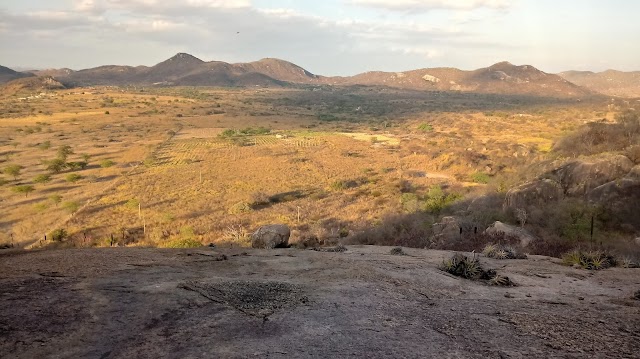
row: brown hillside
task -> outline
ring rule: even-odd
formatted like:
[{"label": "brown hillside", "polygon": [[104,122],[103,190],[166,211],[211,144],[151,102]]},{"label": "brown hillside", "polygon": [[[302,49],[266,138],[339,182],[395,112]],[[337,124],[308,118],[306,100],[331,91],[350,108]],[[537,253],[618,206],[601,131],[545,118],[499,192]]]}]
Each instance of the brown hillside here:
[{"label": "brown hillside", "polygon": [[504,62],[473,71],[465,71],[453,68],[442,68],[422,69],[403,72],[368,72],[349,77],[325,77],[316,75],[290,62],[272,58],[263,59],[255,62],[231,64],[217,61],[205,62],[187,53],[180,53],[152,67],[105,66],[73,72],[63,70],[57,78],[63,83],[76,86],[99,85],[164,85],[225,87],[234,86],[281,86],[287,84],[309,84],[383,86],[404,89],[424,91],[459,91],[498,94],[508,94],[566,98],[592,96],[593,92],[572,83],[556,75],[545,73],[531,66],[517,66]]},{"label": "brown hillside", "polygon": [[62,83],[49,76],[37,76],[39,77],[31,76],[33,77],[20,78],[7,83],[0,88],[0,92],[4,95],[9,96],[24,94],[33,94],[51,90],[64,89],[65,87]]},{"label": "brown hillside", "polygon": [[593,95],[591,91],[575,85],[556,75],[545,73],[531,66],[515,66],[505,61],[492,66],[472,71],[465,71],[453,68],[443,68],[423,69],[397,73],[383,72],[369,72],[346,78],[330,78],[331,83],[339,84],[388,86],[407,89],[424,90],[455,91],[467,91],[483,93],[516,94],[556,97],[576,97]]},{"label": "brown hillside", "polygon": [[597,92],[611,96],[630,97],[640,97],[640,71],[632,72],[625,72],[613,70],[607,70],[607,71],[596,73],[588,71],[566,71],[558,75],[571,82]]}]

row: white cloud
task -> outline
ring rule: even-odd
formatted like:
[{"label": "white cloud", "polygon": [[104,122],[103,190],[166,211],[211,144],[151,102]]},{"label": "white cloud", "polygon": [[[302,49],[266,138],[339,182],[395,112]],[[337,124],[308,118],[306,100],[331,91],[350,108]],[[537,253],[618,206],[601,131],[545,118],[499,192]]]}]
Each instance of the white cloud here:
[{"label": "white cloud", "polygon": [[460,10],[471,10],[483,8],[498,9],[504,9],[511,5],[512,0],[350,0],[351,3],[356,5],[375,8],[397,11],[408,12],[416,11],[421,12],[439,9]]}]

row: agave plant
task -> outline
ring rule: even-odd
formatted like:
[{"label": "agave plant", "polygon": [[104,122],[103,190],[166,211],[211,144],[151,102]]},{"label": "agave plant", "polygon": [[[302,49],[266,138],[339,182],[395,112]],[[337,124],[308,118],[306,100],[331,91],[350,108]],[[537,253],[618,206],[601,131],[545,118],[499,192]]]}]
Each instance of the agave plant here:
[{"label": "agave plant", "polygon": [[452,256],[449,260],[444,260],[441,269],[451,274],[468,279],[475,279],[480,277],[483,271],[476,256],[470,258],[459,253]]},{"label": "agave plant", "polygon": [[493,256],[497,250],[497,246],[494,244],[487,244],[484,248],[482,252],[485,256],[489,257],[493,257]]}]

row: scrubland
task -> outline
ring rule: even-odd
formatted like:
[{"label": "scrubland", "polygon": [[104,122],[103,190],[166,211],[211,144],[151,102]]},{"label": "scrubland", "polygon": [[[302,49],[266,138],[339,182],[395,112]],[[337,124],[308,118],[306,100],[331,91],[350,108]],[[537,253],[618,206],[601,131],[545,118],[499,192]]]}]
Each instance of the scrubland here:
[{"label": "scrubland", "polygon": [[[498,220],[518,225],[516,213],[501,208],[507,190],[542,172],[552,163],[584,155],[584,150],[573,151],[565,138],[579,134],[588,123],[610,124],[628,104],[597,99],[583,102],[532,97],[445,92],[425,92],[359,87],[305,87],[284,89],[148,88],[90,88],[54,91],[25,101],[11,95],[0,99],[0,165],[2,169],[0,239],[3,243],[39,247],[145,246],[182,247],[213,243],[217,245],[247,246],[249,233],[262,224],[283,223],[292,227],[292,242],[389,244],[419,247],[472,247],[486,244],[477,235],[460,243],[439,244],[431,240],[432,225],[445,215],[458,213],[480,196],[487,199],[485,205],[466,215],[479,228]],[[588,239],[582,222],[576,232],[567,232],[572,223],[561,223],[552,230],[543,228],[542,220],[581,222],[568,214],[566,219],[551,218],[546,210],[530,211],[524,227],[549,240],[537,250],[545,255],[567,250]],[[599,241],[631,237],[633,233],[601,225]],[[569,213],[583,204],[561,203]]]}]

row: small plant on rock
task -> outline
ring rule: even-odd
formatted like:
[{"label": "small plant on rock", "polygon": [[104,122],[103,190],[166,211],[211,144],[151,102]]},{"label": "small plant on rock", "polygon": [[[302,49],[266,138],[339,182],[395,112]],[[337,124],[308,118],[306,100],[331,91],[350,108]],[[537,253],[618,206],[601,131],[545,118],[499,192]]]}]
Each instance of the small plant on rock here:
[{"label": "small plant on rock", "polygon": [[521,253],[513,247],[497,244],[487,244],[484,249],[482,253],[487,257],[497,259],[526,259],[526,255]]},{"label": "small plant on rock", "polygon": [[614,256],[604,251],[590,251],[574,250],[564,255],[562,258],[564,264],[591,270],[599,270],[608,268],[617,264],[617,262]]}]

